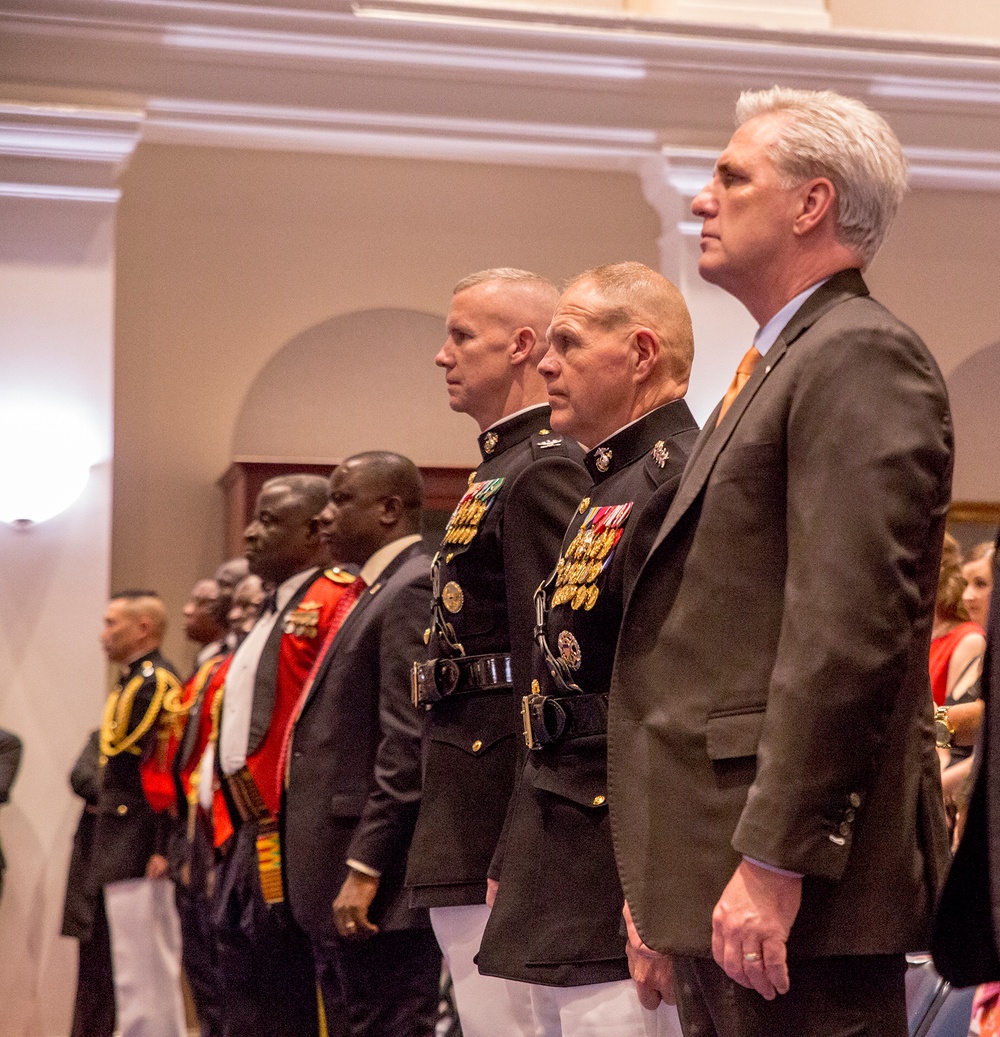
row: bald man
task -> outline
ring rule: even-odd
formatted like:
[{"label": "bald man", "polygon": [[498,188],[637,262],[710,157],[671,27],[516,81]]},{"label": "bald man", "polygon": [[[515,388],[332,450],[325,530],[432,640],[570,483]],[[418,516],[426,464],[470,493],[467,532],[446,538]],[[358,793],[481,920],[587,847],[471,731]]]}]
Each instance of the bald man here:
[{"label": "bald man", "polygon": [[100,641],[109,662],[121,668],[120,676],[106,703],[99,736],[100,773],[90,877],[92,889],[103,890],[110,936],[118,1028],[123,1037],[179,1037],[187,1033],[180,984],[180,932],[166,857],[172,784],[162,749],[183,712],[181,684],[175,670],[159,651],[167,625],[163,603],[154,591],[127,590],[113,596],[106,610]]},{"label": "bald man", "polygon": [[463,1033],[468,1037],[503,1033],[507,1037],[533,1033],[526,991],[504,980],[480,976],[473,961],[490,911],[486,904],[488,870],[500,836],[509,798],[524,752],[514,685],[530,673],[533,618],[531,595],[556,562],[562,535],[590,481],[577,443],[553,430],[543,379],[536,368],[546,349],[545,336],[559,293],[550,282],[528,271],[499,268],[472,275],[456,284],[446,323],[447,338],[435,361],[444,371],[451,409],[469,415],[478,423],[481,462],[450,521],[432,567],[434,598],[427,640],[429,661],[414,668],[414,695],[424,711],[424,786],[407,876],[415,906],[430,908],[432,925],[450,967]]}]

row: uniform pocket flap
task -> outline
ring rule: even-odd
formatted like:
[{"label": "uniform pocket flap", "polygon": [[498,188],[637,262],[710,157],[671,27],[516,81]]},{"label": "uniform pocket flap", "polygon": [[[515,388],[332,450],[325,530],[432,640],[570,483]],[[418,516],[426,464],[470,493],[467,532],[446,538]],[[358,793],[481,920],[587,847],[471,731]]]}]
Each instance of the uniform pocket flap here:
[{"label": "uniform pocket flap", "polygon": [[707,754],[711,760],[723,760],[756,756],[763,729],[765,714],[764,707],[742,712],[710,716],[707,723]]},{"label": "uniform pocket flap", "polygon": [[597,808],[605,806],[607,791],[607,776],[606,759],[603,751],[585,754],[544,754],[549,757],[539,762],[532,773],[530,760],[528,773],[535,788],[561,797],[582,806]]}]

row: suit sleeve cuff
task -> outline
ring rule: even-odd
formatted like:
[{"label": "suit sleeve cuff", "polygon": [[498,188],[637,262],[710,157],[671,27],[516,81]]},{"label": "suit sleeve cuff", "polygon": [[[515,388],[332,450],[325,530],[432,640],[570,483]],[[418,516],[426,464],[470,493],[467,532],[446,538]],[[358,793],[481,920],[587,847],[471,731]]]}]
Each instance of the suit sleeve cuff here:
[{"label": "suit sleeve cuff", "polygon": [[346,863],[349,868],[369,877],[377,879],[381,879],[381,873],[380,871],[358,861],[354,859],[347,859]]},{"label": "suit sleeve cuff", "polygon": [[765,870],[790,878],[795,878],[800,879],[804,877],[803,873],[781,868],[776,866],[765,863],[745,855],[743,855],[743,860]]}]

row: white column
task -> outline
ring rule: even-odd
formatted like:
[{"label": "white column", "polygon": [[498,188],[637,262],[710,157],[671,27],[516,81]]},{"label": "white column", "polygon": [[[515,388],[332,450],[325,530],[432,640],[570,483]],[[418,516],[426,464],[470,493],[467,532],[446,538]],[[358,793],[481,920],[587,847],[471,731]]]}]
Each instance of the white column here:
[{"label": "white column", "polygon": [[640,168],[640,177],[645,198],[661,217],[662,233],[659,240],[661,272],[678,286],[685,298],[691,313],[695,340],[695,359],[687,399],[695,418],[702,424],[725,393],[740,359],[752,342],[756,324],[742,305],[724,291],[704,281],[698,274],[699,244],[701,222],[691,214],[691,201],[711,175],[716,156],[715,152],[664,148],[660,154],[645,160]]},{"label": "white column", "polygon": [[663,17],[688,21],[739,26],[750,26],[773,29],[818,30],[831,29],[831,19],[826,0],[650,0],[643,12]]},{"label": "white column", "polygon": [[[98,725],[106,684],[106,668],[96,640],[107,595],[110,555],[114,297],[114,214],[119,195],[115,179],[136,144],[141,113],[5,101],[0,99],[0,408],[40,401],[46,406],[80,423],[94,444],[94,466],[84,494],[63,514],[23,530],[0,523],[0,725],[19,733],[26,750],[10,804],[0,809],[0,834],[8,865],[0,915],[0,1000],[4,1035],[68,1033],[76,960],[75,943],[58,935],[71,839],[81,805],[68,786],[69,771],[89,731]],[[31,452],[34,430],[25,421],[17,449]]]}]

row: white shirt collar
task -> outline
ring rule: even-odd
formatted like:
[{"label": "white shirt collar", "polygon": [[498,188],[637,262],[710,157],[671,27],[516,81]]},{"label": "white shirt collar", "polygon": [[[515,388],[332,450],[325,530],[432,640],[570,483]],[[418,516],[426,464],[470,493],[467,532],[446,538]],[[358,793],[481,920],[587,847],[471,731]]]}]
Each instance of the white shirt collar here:
[{"label": "white shirt collar", "polygon": [[421,540],[421,534],[412,534],[400,538],[384,546],[371,555],[360,570],[359,576],[369,588],[373,586],[390,563],[407,548]]},{"label": "white shirt collar", "polygon": [[808,298],[825,283],[829,278],[824,279],[809,287],[789,301],[782,309],[763,326],[759,328],[754,338],[754,344],[759,352],[763,357],[768,352],[791,319]]}]

